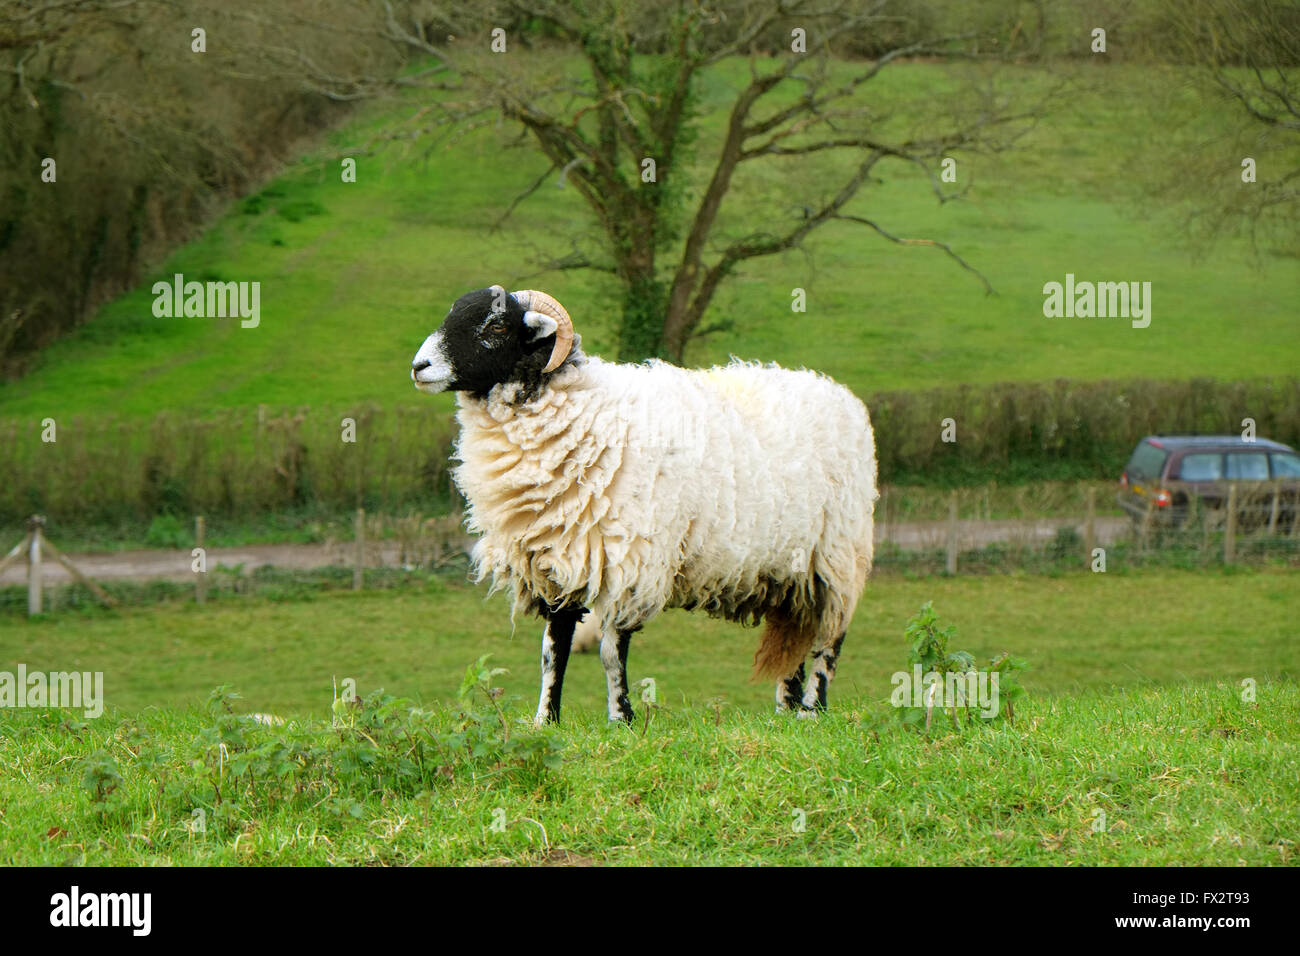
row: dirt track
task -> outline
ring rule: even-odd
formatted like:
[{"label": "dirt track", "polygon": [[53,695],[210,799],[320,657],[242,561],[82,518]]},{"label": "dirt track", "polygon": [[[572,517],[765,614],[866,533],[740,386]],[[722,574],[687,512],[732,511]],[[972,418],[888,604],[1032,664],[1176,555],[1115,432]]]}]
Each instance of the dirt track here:
[{"label": "dirt track", "polygon": [[[187,579],[192,576],[190,550],[138,550],[109,553],[70,554],[71,561],[91,579]],[[307,569],[345,562],[340,556],[351,551],[345,546],[279,544],[207,549],[208,567],[243,565],[246,571],[266,565],[295,569]],[[983,521],[958,521],[959,548],[970,549],[1001,541],[1035,543],[1052,539],[1059,528],[1072,525],[1082,535],[1082,519],[1052,519]],[[876,541],[889,540],[908,550],[945,547],[947,533],[946,521],[876,524]],[[1101,517],[1094,522],[1099,546],[1111,544],[1127,531],[1127,518]],[[43,566],[43,579],[52,584],[67,583],[71,575],[48,556]],[[0,585],[20,584],[26,580],[26,563],[20,560],[0,573]],[[396,565],[399,555],[395,544],[383,550],[383,564]]]}]

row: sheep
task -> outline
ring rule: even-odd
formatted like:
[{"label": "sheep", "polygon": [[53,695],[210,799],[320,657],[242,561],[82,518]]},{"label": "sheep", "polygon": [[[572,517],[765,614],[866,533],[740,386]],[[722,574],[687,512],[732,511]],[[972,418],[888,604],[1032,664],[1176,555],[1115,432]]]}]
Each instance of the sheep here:
[{"label": "sheep", "polygon": [[[459,428],[452,476],[467,501],[466,526],[479,537],[471,552],[477,580],[514,593],[514,613],[535,613],[544,619],[537,724],[559,721],[564,676],[576,629],[598,635],[611,721],[632,722],[626,670],[630,636],[665,608],[698,609],[718,618],[766,625],[754,657],[753,677],[776,678],[776,709],[811,717],[824,710],[845,635],[872,566],[876,457],[868,410],[850,390],[817,373],[738,361],[712,369],[686,370],[660,360],[620,365],[585,355],[566,309],[546,293],[493,286],[463,294],[414,356],[410,377],[423,393],[457,392]],[[805,690],[805,659],[812,653],[812,678]]]}]

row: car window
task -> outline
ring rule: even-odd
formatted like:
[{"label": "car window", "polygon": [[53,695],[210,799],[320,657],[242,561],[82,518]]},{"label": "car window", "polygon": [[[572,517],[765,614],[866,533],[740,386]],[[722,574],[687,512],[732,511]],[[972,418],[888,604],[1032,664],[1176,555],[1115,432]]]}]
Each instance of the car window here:
[{"label": "car window", "polygon": [[1285,453],[1283,454],[1274,454],[1270,456],[1272,463],[1272,472],[1274,477],[1300,477],[1300,455]]},{"label": "car window", "polygon": [[1138,445],[1125,469],[1130,477],[1153,478],[1160,476],[1168,454],[1164,449],[1158,448],[1144,441]]},{"label": "car window", "polygon": [[1216,453],[1187,454],[1181,461],[1179,478],[1184,481],[1213,481],[1220,480],[1223,476],[1223,456]]},{"label": "car window", "polygon": [[1230,453],[1226,456],[1226,477],[1230,479],[1251,480],[1267,480],[1269,476],[1267,456],[1263,453]]}]

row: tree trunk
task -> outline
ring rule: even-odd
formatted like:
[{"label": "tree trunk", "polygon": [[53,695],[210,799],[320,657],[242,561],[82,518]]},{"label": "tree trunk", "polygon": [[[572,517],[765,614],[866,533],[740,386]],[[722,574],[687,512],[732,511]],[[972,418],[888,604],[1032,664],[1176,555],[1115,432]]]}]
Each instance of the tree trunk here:
[{"label": "tree trunk", "polygon": [[623,290],[618,354],[621,361],[637,362],[654,357],[665,357],[664,334],[667,294],[664,284],[656,275],[656,215],[652,205],[640,205],[624,210],[619,236],[611,236],[619,253],[617,257],[617,275]]},{"label": "tree trunk", "polygon": [[621,361],[638,362],[648,358],[659,357],[681,358],[667,354],[664,345],[664,317],[667,306],[667,296],[662,282],[656,279],[651,266],[647,271],[639,269],[629,274],[621,274],[620,278],[624,288],[618,354]]},{"label": "tree trunk", "polygon": [[662,323],[664,353],[674,361],[680,363],[683,357],[685,346],[693,326],[689,313],[691,312],[689,299],[682,295],[675,294],[665,297],[664,312]]}]

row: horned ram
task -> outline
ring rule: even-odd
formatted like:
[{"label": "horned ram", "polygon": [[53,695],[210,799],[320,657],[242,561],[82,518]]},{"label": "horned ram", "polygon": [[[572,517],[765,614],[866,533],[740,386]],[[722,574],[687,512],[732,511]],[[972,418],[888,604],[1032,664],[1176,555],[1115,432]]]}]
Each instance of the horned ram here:
[{"label": "horned ram", "polygon": [[478,579],[512,591],[515,612],[536,613],[545,620],[538,722],[559,720],[563,680],[576,626],[599,635],[611,721],[632,721],[626,668],[630,636],[665,608],[697,609],[732,621],[766,624],[754,660],[754,676],[776,678],[776,708],[810,714],[825,708],[841,646],[872,565],[876,462],[868,410],[848,389],[817,373],[737,361],[707,370],[686,370],[659,360],[619,365],[584,354],[567,311],[547,293],[491,287],[463,294],[413,358],[411,377],[425,393],[457,392],[459,427],[453,478],[467,501],[467,527],[479,536],[471,554]]}]

